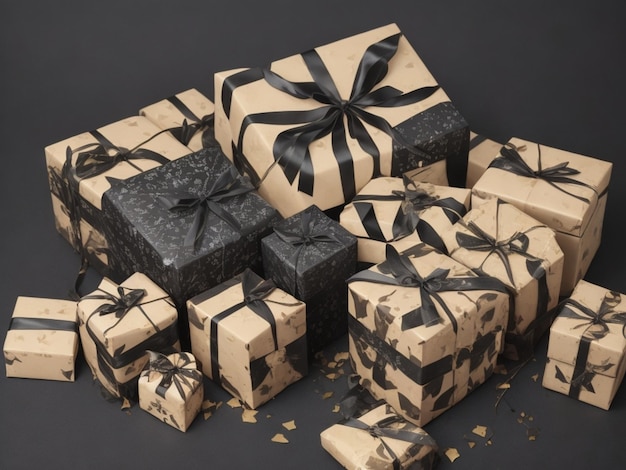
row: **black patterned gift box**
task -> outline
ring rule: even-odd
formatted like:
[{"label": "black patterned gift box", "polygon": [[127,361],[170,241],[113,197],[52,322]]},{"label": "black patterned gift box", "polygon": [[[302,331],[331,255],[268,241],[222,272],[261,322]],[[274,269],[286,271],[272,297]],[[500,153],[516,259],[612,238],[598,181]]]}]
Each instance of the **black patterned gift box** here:
[{"label": "black patterned gift box", "polygon": [[503,344],[503,337],[508,318],[509,294],[505,285],[495,278],[477,275],[466,267],[425,244],[420,244],[400,254],[392,247],[387,247],[387,260],[349,278],[349,344],[351,361],[361,384],[377,398],[384,400],[406,419],[419,426],[426,424],[458,402],[490,376]]},{"label": "black patterned gift box", "polygon": [[249,408],[255,409],[274,397],[288,386],[304,377],[308,372],[306,333],[306,317],[307,309],[305,304],[277,287],[271,280],[264,280],[249,269],[243,273],[187,301],[192,351],[203,373],[245,404]]},{"label": "black patterned gift box", "polygon": [[136,270],[145,273],[167,291],[181,311],[181,339],[185,345],[188,337],[184,306],[188,299],[240,273],[249,267],[261,272],[260,239],[272,231],[272,224],[281,219],[280,215],[254,191],[252,186],[238,174],[231,162],[217,148],[213,147],[189,155],[184,158],[129,179],[117,185],[105,194],[103,205],[108,220],[106,231],[112,247],[120,256],[120,265],[116,276],[123,277]]},{"label": "black patterned gift box", "polygon": [[223,150],[235,163],[240,171],[249,175],[263,196],[286,218],[313,204],[325,211],[347,204],[371,178],[379,176],[400,176],[407,171],[446,160],[447,164],[436,165],[441,177],[429,176],[456,186],[464,186],[469,135],[467,123],[435,80],[414,49],[395,24],[390,24],[273,62],[270,66],[220,72],[215,75],[215,135]]},{"label": "black patterned gift box", "polygon": [[277,286],[307,304],[307,338],[310,356],[324,348],[328,343],[347,333],[347,291],[345,280],[356,272],[357,258],[357,241],[355,237],[315,206],[312,206],[276,224],[273,233],[262,239],[262,253],[265,275],[273,280]]}]

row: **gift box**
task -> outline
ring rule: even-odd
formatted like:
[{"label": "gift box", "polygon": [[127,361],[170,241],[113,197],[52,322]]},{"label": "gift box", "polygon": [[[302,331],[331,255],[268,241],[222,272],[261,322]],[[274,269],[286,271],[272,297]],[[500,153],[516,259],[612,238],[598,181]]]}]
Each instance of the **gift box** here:
[{"label": "gift box", "polygon": [[214,136],[214,104],[205,96],[196,89],[192,88],[179,93],[140,109],[139,114],[146,117],[161,129],[169,130],[176,139],[191,150],[196,151],[213,146],[219,146]]},{"label": "gift box", "polygon": [[148,364],[141,373],[138,382],[139,407],[160,420],[185,433],[201,409],[204,394],[202,373],[197,369],[196,361],[192,354],[184,352],[167,355],[150,351]]},{"label": "gift box", "polygon": [[494,195],[513,204],[539,221],[556,230],[556,238],[565,256],[560,296],[569,296],[577,281],[583,278],[600,244],[608,188],[612,167],[612,163],[515,138],[501,148],[499,153],[472,189],[472,207],[480,200]]},{"label": "gift box", "polygon": [[387,404],[382,404],[361,416],[346,419],[324,430],[320,435],[322,447],[328,452],[346,469],[386,469],[390,470],[415,468],[424,469],[433,469],[439,461],[437,443],[426,431],[402,418]]},{"label": "gift box", "polygon": [[451,185],[464,186],[469,131],[467,124],[396,25],[391,24],[273,62],[270,67],[230,70],[215,74],[215,135],[223,150],[235,163],[240,171],[249,175],[263,196],[286,218],[313,204],[325,211],[346,204],[373,176],[401,176],[404,172],[446,159],[448,179]]},{"label": "gift box", "polygon": [[274,281],[278,287],[307,304],[307,337],[309,357],[340,336],[347,333],[347,293],[345,280],[356,272],[357,258],[357,239],[314,205],[275,224],[273,233],[263,238],[261,243],[263,263],[265,275]]},{"label": "gift box", "polygon": [[76,307],[75,301],[18,296],[3,347],[7,377],[15,377],[67,381],[73,382],[75,378],[75,363],[79,343]]},{"label": "gift box", "polygon": [[109,264],[113,261],[104,232],[105,219],[102,210],[102,198],[104,193],[117,182],[190,153],[189,149],[174,139],[169,133],[165,133],[144,117],[133,116],[107,125],[91,132],[86,132],[45,147],[45,154],[56,229],[101,275],[108,275]]},{"label": "gift box", "polygon": [[277,288],[271,280],[264,280],[248,268],[241,274],[189,300],[187,304],[192,351],[203,373],[250,408],[255,409],[307,374],[308,370],[306,335],[306,305],[287,293]]},{"label": "gift box", "polygon": [[[526,214],[513,205],[496,198],[491,198],[474,207],[443,236],[451,257],[479,273],[498,278],[510,288],[512,304],[509,313],[509,320],[505,340],[504,356],[508,359],[519,360],[531,355],[537,342],[551,321],[550,317],[559,300],[559,293],[563,268],[563,253],[556,240],[554,230]],[[529,334],[538,324],[543,326],[544,330]]]},{"label": "gift box", "polygon": [[472,188],[489,166],[492,161],[498,156],[503,144],[494,140],[489,139],[484,136],[470,131],[469,151],[468,156],[466,183],[465,188]]},{"label": "gift box", "polygon": [[543,377],[543,386],[583,402],[608,410],[623,379],[626,368],[626,303],[622,302],[624,295],[581,279],[568,299],[564,301],[550,329],[546,366]]},{"label": "gift box", "polygon": [[125,277],[135,270],[143,272],[165,289],[181,311],[181,339],[185,345],[188,337],[184,307],[188,299],[233,277],[249,267],[260,271],[261,263],[260,240],[272,231],[272,225],[281,218],[277,211],[261,198],[251,185],[239,175],[233,165],[215,146],[144,173],[117,185],[105,194],[103,205],[107,215],[107,237],[123,262],[117,277]]},{"label": "gift box", "polygon": [[377,264],[385,260],[386,245],[393,245],[397,251],[402,251],[422,242],[434,247],[446,254],[446,247],[440,235],[451,229],[453,224],[468,211],[470,200],[470,190],[466,189],[415,182],[407,178],[380,177],[371,180],[343,210],[339,218],[341,225],[358,238],[358,261]]},{"label": "gift box", "polygon": [[464,266],[425,244],[420,244],[400,254],[392,246],[387,247],[387,260],[349,278],[349,352],[354,371],[360,376],[360,383],[377,398],[384,400],[406,419],[419,426],[424,425],[458,402],[490,376],[503,344],[503,336],[508,319],[509,297],[508,288],[500,281],[490,276],[479,276]]},{"label": "gift box", "polygon": [[81,298],[77,307],[80,337],[84,355],[94,377],[112,396],[134,400],[137,396],[137,383],[139,375],[148,361],[147,350],[168,353],[180,350],[177,325],[178,315],[173,302],[166,292],[142,273],[135,273],[119,285],[107,278],[103,278],[97,289]]}]

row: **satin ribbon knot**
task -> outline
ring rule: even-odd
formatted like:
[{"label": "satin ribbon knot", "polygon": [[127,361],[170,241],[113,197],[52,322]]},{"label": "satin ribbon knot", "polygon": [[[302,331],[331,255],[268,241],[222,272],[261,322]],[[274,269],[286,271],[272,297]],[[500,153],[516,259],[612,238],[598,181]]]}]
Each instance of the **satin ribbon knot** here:
[{"label": "satin ribbon knot", "polygon": [[185,399],[185,392],[183,385],[188,387],[193,392],[197,387],[202,377],[198,370],[190,366],[191,362],[187,354],[181,353],[176,364],[167,356],[161,353],[149,351],[150,358],[149,365],[149,371],[161,374],[162,378],[156,389],[156,393],[164,398],[167,391],[173,383],[182,399]]},{"label": "satin ribbon knot", "polygon": [[105,303],[99,306],[94,312],[100,315],[114,314],[117,319],[122,318],[130,310],[140,303],[141,299],[146,295],[146,291],[143,289],[125,289],[124,287],[118,286],[117,290],[118,296],[110,294],[103,296],[111,303]]}]

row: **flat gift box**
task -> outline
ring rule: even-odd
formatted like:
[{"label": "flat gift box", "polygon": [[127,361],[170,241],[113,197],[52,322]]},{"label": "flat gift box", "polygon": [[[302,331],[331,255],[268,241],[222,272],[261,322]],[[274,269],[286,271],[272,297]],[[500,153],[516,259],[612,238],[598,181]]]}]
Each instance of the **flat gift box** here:
[{"label": "flat gift box", "polygon": [[215,73],[215,135],[223,150],[242,172],[247,173],[255,184],[260,184],[259,191],[285,218],[315,204],[324,211],[339,207],[348,202],[372,178],[380,175],[401,176],[404,172],[447,159],[447,165],[437,165],[438,172],[447,169],[449,183],[459,187],[464,185],[469,134],[468,125],[395,24],[390,24],[273,62],[270,67],[232,70]]},{"label": "flat gift box", "polygon": [[306,334],[306,304],[277,288],[271,280],[264,280],[248,268],[241,274],[187,301],[192,352],[204,374],[252,409],[259,407],[308,373]]},{"label": "flat gift box", "polygon": [[97,289],[81,298],[77,307],[80,337],[84,355],[93,375],[103,387],[115,397],[135,400],[137,395],[137,380],[142,370],[148,361],[148,350],[169,353],[180,350],[177,321],[178,314],[173,302],[164,290],[142,273],[135,273],[119,285],[107,278],[103,278]]},{"label": "flat gift box", "polygon": [[557,241],[565,255],[562,283],[560,291],[561,296],[570,295],[578,280],[583,278],[600,244],[609,183],[612,169],[612,163],[520,139],[514,137],[504,146],[472,189],[472,205],[478,204],[480,199],[496,196],[511,203],[541,222],[556,230]]},{"label": "flat gift box", "polygon": [[512,205],[497,198],[485,199],[475,206],[443,236],[451,257],[479,273],[495,277],[511,288],[511,305],[503,355],[508,359],[521,360],[533,353],[534,347],[545,330],[532,335],[527,334],[537,325],[545,325],[544,317],[549,317],[558,303],[563,269],[563,253],[556,240],[555,231]]},{"label": "flat gift box", "polygon": [[564,301],[550,329],[547,360],[542,383],[544,387],[561,393],[583,402],[608,410],[623,380],[626,369],[626,302],[622,302],[624,295],[581,279],[569,298]]},{"label": "flat gift box", "polygon": [[472,188],[499,153],[504,143],[501,143],[470,131],[469,151],[468,155],[467,172],[465,188]]},{"label": "flat gift box", "polygon": [[402,418],[387,404],[382,404],[360,416],[348,418],[324,430],[320,435],[321,445],[329,453],[345,468],[350,470],[367,469],[388,470],[411,469],[434,469],[439,461],[437,443],[426,431]]},{"label": "flat gift box", "polygon": [[145,117],[132,116],[92,131],[83,133],[45,147],[45,153],[55,224],[58,231],[79,253],[83,254],[93,267],[103,275],[108,275],[109,264],[113,262],[104,230],[105,218],[102,212],[102,195],[119,181],[190,153],[189,149],[177,141],[169,133],[165,133]]},{"label": "flat gift box", "polygon": [[175,353],[168,355],[149,351],[150,360],[140,375],[138,382],[139,407],[160,420],[181,431],[186,432],[200,411],[204,397],[203,378],[202,374],[198,369],[194,356],[187,352]]},{"label": "flat gift box", "polygon": [[196,89],[191,88],[140,109],[139,114],[146,117],[161,129],[169,130],[177,140],[194,152],[206,148],[219,145],[214,136],[214,103]]},{"label": "flat gift box", "polygon": [[3,348],[7,377],[14,377],[66,381],[74,382],[75,377],[75,362],[79,346],[76,301],[19,296],[16,301]]},{"label": "flat gift box", "polygon": [[[350,357],[356,374],[360,375],[360,383],[378,399],[383,399],[404,417],[418,426],[422,426],[451,407],[488,378],[502,349],[504,333],[508,319],[509,295],[507,288],[500,280],[486,276],[479,276],[463,265],[424,244],[420,244],[400,254],[389,246],[386,261],[359,273],[349,279],[349,329]],[[486,367],[485,356],[491,365]]]},{"label": "flat gift box", "polygon": [[422,242],[434,247],[446,254],[446,249],[442,234],[450,230],[455,222],[468,211],[470,203],[470,189],[434,185],[427,183],[416,182],[407,178],[380,177],[372,179],[342,211],[339,218],[341,225],[358,238],[358,261],[369,263],[379,263],[385,260],[386,245],[392,245],[398,251],[402,251]]},{"label": "flat gift box", "polygon": [[307,304],[307,340],[310,357],[338,337],[347,333],[347,291],[345,280],[356,272],[357,262],[357,239],[314,205],[304,210],[275,224],[273,233],[263,238],[261,244],[264,271],[266,277],[273,280],[278,287]]}]

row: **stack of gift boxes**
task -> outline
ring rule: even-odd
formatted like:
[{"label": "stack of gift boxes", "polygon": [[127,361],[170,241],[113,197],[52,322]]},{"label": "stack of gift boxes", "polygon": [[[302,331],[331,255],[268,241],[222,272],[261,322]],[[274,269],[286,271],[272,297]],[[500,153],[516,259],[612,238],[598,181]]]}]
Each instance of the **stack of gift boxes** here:
[{"label": "stack of gift boxes", "polygon": [[421,427],[454,405],[490,377],[499,358],[521,360],[530,356],[542,334],[551,331],[543,386],[607,409],[625,373],[625,318],[620,295],[582,280],[599,246],[612,164],[517,138],[502,144],[474,134],[397,26],[392,24],[274,62],[268,67],[225,71],[215,75],[215,104],[193,88],[146,107],[133,116],[48,146],[45,150],[56,227],[81,256],[83,267],[92,266],[104,277],[98,289],[69,301],[19,297],[4,345],[7,376],[73,380],[73,363],[80,342],[94,377],[115,397],[139,400],[140,407],[184,432],[200,409],[203,374],[254,409],[303,377],[314,354],[347,332],[350,358],[361,387],[377,400],[376,407],[356,412],[322,434],[322,445],[346,467],[357,467],[362,459],[386,459],[390,465],[409,465],[417,459],[432,463],[437,447]]}]

